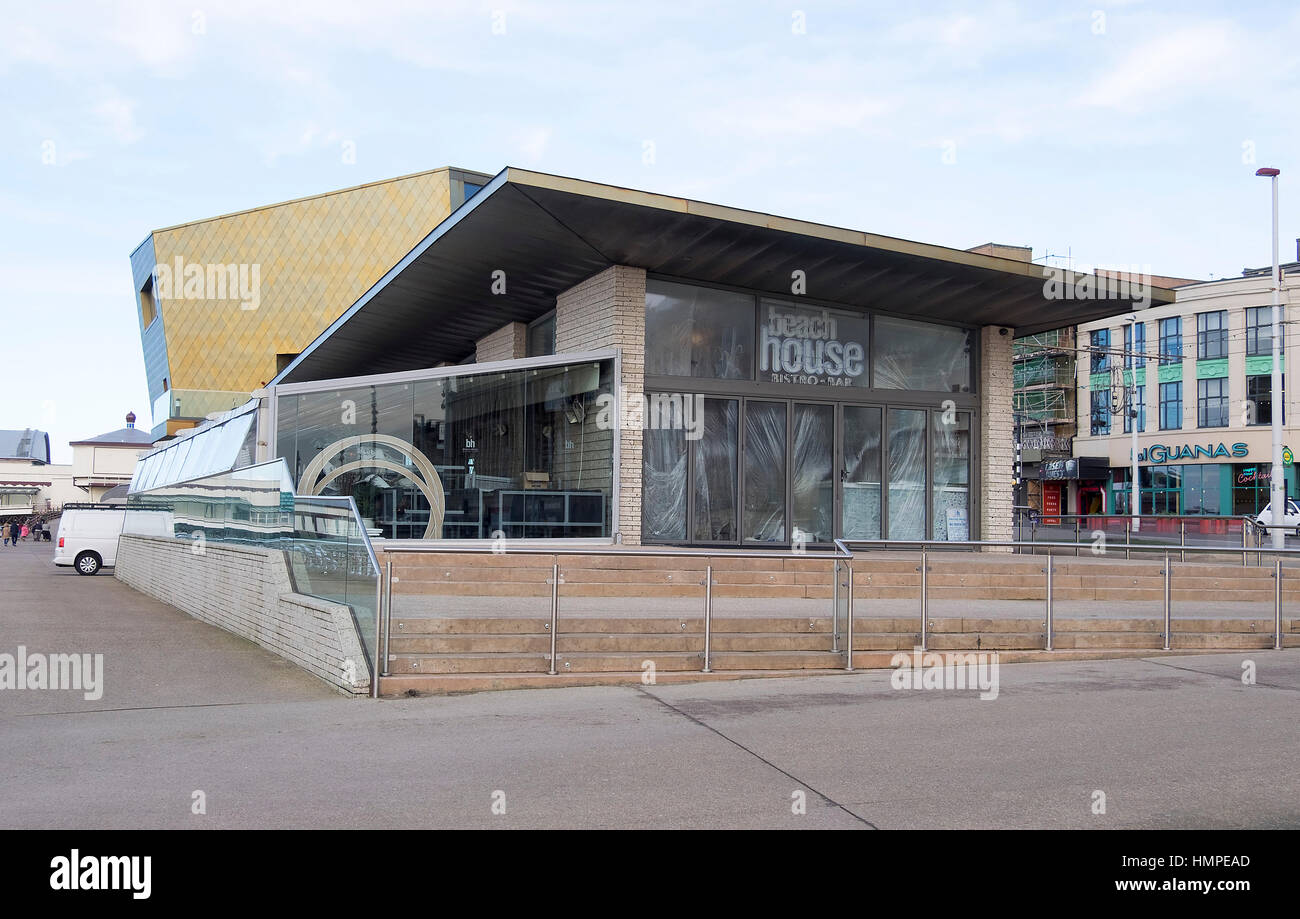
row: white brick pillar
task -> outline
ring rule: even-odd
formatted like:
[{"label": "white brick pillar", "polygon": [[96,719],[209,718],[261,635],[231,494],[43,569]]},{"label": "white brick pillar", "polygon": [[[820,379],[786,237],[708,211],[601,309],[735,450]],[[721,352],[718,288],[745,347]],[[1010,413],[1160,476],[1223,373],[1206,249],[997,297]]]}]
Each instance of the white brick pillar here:
[{"label": "white brick pillar", "polygon": [[[616,347],[621,353],[621,370],[619,402],[621,408],[624,400],[639,400],[644,392],[645,316],[646,275],[643,269],[614,265],[558,295],[556,313],[556,354]],[[641,545],[642,429],[625,427],[620,431],[618,457],[619,487],[613,517],[614,527],[625,545]]]},{"label": "white brick pillar", "polygon": [[1014,330],[1000,326],[986,326],[981,329],[978,390],[981,404],[980,439],[980,538],[984,540],[1008,540],[1012,538],[1014,443],[1012,348]]},{"label": "white brick pillar", "polygon": [[524,358],[526,354],[527,326],[519,322],[511,322],[486,336],[476,341],[476,362],[480,363]]}]

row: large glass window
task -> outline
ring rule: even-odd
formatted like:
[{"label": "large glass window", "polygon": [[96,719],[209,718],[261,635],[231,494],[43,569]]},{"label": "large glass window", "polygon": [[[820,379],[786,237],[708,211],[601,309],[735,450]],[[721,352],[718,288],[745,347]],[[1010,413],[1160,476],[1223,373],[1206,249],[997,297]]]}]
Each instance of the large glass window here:
[{"label": "large glass window", "polygon": [[1226,427],[1228,423],[1228,378],[1198,379],[1197,403],[1198,427],[1202,428],[1213,427]]},{"label": "large glass window", "polygon": [[720,379],[754,379],[755,300],[752,295],[652,279],[647,282],[646,305],[646,343],[645,374],[652,376],[678,376]]},{"label": "large glass window", "polygon": [[1110,329],[1099,329],[1089,333],[1090,337],[1091,356],[1090,367],[1091,373],[1108,372],[1111,366],[1110,357]]},{"label": "large glass window", "polygon": [[1093,390],[1090,394],[1091,401],[1090,410],[1090,432],[1092,436],[1104,436],[1110,434],[1110,390]]},{"label": "large glass window", "polygon": [[292,470],[299,494],[351,495],[366,523],[386,538],[590,538],[610,535],[614,428],[607,411],[612,381],[612,360],[494,373],[480,373],[284,396],[280,401],[277,444]]},{"label": "large glass window", "polygon": [[1182,359],[1181,317],[1172,317],[1159,320],[1159,364],[1167,364],[1180,363]]},{"label": "large glass window", "polygon": [[833,539],[833,493],[832,461],[834,442],[834,406],[827,404],[797,404],[793,405],[793,479],[792,492],[793,522],[801,541],[826,543]]},{"label": "large glass window", "polygon": [[973,333],[967,330],[878,315],[875,320],[875,341],[873,364],[874,385],[879,388],[917,390],[940,392],[969,392],[973,391],[971,357]]},{"label": "large glass window", "polygon": [[694,453],[693,494],[694,504],[693,539],[702,542],[737,542],[737,499],[738,401],[725,399],[704,399],[703,437],[692,442]]},{"label": "large glass window", "polygon": [[1197,314],[1197,360],[1227,358],[1227,311],[1214,311]]},{"label": "large glass window", "polygon": [[1183,416],[1182,381],[1159,383],[1160,430],[1176,430],[1181,429]]},{"label": "large glass window", "polygon": [[889,409],[888,416],[888,538],[899,540],[921,540],[925,538],[926,488],[926,410]]},{"label": "large glass window", "polygon": [[950,413],[936,411],[931,413],[933,422],[931,431],[933,456],[932,517],[932,538],[939,540],[969,540],[971,428],[969,412]]},{"label": "large glass window", "polygon": [[643,537],[649,541],[673,541],[686,539],[687,503],[687,442],[685,428],[648,428],[643,434],[643,491],[642,512]]},{"label": "large glass window", "polygon": [[1219,464],[1199,464],[1182,466],[1183,503],[1184,513],[1191,515],[1217,515],[1221,513],[1220,468]]},{"label": "large glass window", "polygon": [[783,542],[786,538],[787,424],[787,404],[783,402],[764,402],[748,401],[745,406],[744,445],[744,537],[746,541],[763,542]]},{"label": "large glass window", "polygon": [[[1271,374],[1247,375],[1247,401],[1244,413],[1244,423],[1248,425],[1270,425],[1272,420],[1272,381]],[[1285,374],[1282,378],[1283,396],[1283,416],[1282,421],[1285,425]]]},{"label": "large glass window", "polygon": [[[1246,356],[1272,356],[1272,306],[1246,308]],[[1280,350],[1284,347],[1285,333],[1283,332],[1279,345]],[[1282,321],[1285,322],[1285,308],[1282,308]]]},{"label": "large glass window", "polygon": [[764,298],[760,301],[758,376],[759,382],[792,383],[832,386],[868,386],[867,359],[869,352],[869,320],[865,315],[802,305],[787,301]]},{"label": "large glass window", "polygon": [[1237,516],[1257,516],[1270,501],[1271,465],[1266,464],[1237,464],[1232,466],[1232,513]]}]

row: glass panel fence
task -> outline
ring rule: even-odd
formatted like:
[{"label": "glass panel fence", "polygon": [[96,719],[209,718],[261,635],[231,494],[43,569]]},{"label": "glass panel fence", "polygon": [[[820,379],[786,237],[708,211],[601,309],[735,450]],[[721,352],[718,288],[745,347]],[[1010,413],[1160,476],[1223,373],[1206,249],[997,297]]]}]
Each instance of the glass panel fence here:
[{"label": "glass panel fence", "polygon": [[295,495],[286,462],[278,460],[169,485],[129,495],[124,534],[188,540],[197,555],[209,543],[263,547],[286,552],[297,592],[351,606],[362,644],[373,661],[379,567],[351,498]]}]

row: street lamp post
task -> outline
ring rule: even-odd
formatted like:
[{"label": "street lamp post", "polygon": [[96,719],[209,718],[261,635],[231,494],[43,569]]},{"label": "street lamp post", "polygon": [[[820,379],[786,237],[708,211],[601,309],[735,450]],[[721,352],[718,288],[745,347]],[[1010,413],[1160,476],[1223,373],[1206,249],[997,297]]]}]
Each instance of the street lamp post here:
[{"label": "street lamp post", "polygon": [[1132,519],[1131,532],[1140,532],[1140,493],[1138,455],[1138,429],[1141,408],[1137,403],[1137,370],[1145,367],[1145,347],[1139,352],[1137,346],[1139,321],[1135,314],[1127,319],[1130,324],[1129,341],[1132,355],[1125,362],[1130,368],[1130,377],[1126,400],[1131,434],[1131,478],[1130,507]]},{"label": "street lamp post", "polygon": [[1278,185],[1279,169],[1266,167],[1257,170],[1256,175],[1271,178],[1272,207],[1272,361],[1270,405],[1272,440],[1272,466],[1270,482],[1271,530],[1272,544],[1275,549],[1284,549],[1285,531],[1281,525],[1284,521],[1286,510],[1285,483],[1282,456],[1282,429],[1283,395],[1281,360],[1281,327],[1278,201]]}]

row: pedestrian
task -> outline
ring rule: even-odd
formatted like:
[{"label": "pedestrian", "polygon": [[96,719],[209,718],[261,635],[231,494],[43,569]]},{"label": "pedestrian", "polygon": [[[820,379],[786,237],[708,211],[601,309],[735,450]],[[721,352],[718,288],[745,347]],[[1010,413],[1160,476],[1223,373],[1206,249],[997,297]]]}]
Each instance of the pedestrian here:
[{"label": "pedestrian", "polygon": [[20,534],[23,541],[27,541],[30,534],[29,526],[23,523]]},{"label": "pedestrian", "polygon": [[9,523],[6,521],[0,525],[0,533],[3,537],[3,542],[4,546],[7,546],[9,541]]},{"label": "pedestrian", "polygon": [[4,534],[5,536],[5,545],[9,545],[12,541],[12,545],[16,546],[18,533],[16,525],[13,521],[9,521],[5,526]]}]

